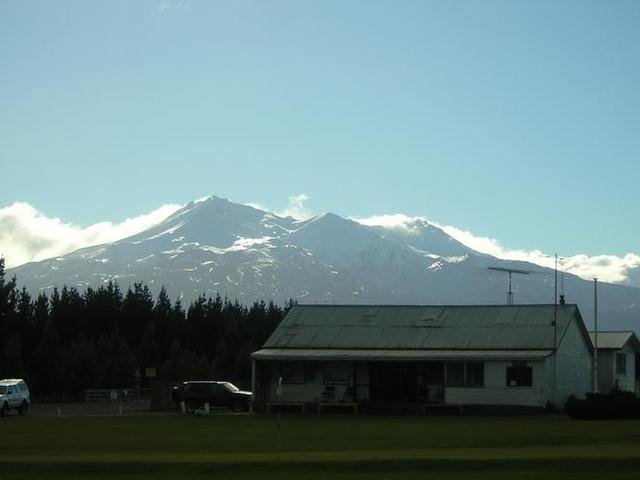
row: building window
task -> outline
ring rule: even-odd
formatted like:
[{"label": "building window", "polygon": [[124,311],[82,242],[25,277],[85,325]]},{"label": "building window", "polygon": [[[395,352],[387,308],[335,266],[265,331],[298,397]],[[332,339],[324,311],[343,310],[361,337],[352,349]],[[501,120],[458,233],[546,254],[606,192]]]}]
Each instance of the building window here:
[{"label": "building window", "polygon": [[340,362],[329,362],[324,364],[323,373],[323,384],[349,384],[349,377],[348,364]]},{"label": "building window", "polygon": [[477,363],[450,363],[446,364],[446,386],[451,387],[484,387],[484,364],[479,362]]},{"label": "building window", "polygon": [[305,363],[304,366],[304,383],[314,383],[316,379],[316,374],[319,370],[319,368],[317,364],[309,363]]},{"label": "building window", "polygon": [[446,385],[449,387],[463,387],[465,379],[464,370],[464,363],[447,363],[446,366]]},{"label": "building window", "polygon": [[484,363],[466,363],[465,367],[466,371],[465,380],[465,385],[468,387],[484,387]]},{"label": "building window", "polygon": [[304,364],[300,362],[283,362],[280,366],[280,372],[282,379],[283,384],[305,384],[304,369]]},{"label": "building window", "polygon": [[626,365],[627,355],[624,353],[616,353],[616,373],[619,374],[623,374],[623,375],[627,373],[627,369]]},{"label": "building window", "polygon": [[511,367],[507,367],[506,385],[510,387],[517,386],[532,387],[532,367],[526,366],[513,366]]}]

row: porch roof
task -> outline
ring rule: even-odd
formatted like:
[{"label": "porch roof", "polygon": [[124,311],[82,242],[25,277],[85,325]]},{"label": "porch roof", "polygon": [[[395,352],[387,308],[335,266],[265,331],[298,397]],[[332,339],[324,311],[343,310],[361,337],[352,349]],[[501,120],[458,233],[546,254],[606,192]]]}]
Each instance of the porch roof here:
[{"label": "porch roof", "polygon": [[288,349],[266,348],[253,353],[252,358],[256,360],[273,360],[334,361],[338,360],[349,361],[418,361],[441,360],[502,360],[525,359],[542,359],[552,354],[553,350],[544,349],[540,350],[422,350],[394,349],[390,350],[376,349]]}]

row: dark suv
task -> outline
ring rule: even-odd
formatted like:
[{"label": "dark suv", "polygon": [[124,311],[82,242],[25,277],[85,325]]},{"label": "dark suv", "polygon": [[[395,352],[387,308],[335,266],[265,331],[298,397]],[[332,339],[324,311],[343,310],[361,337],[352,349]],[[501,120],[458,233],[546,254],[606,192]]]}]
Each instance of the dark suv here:
[{"label": "dark suv", "polygon": [[251,392],[246,391],[242,391],[230,382],[222,381],[188,381],[180,385],[173,388],[172,397],[177,406],[184,400],[187,411],[192,412],[198,408],[202,408],[207,402],[212,407],[227,407],[236,412],[245,411],[249,409],[249,404],[251,400]]}]

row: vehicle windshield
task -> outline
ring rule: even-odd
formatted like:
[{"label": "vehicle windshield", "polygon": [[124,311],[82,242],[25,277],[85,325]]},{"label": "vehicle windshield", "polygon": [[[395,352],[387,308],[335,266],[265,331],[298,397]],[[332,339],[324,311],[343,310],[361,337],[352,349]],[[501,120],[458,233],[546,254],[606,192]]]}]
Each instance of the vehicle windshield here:
[{"label": "vehicle windshield", "polygon": [[8,387],[3,385],[0,385],[0,394],[6,394],[8,390]]},{"label": "vehicle windshield", "polygon": [[232,383],[226,382],[221,383],[229,390],[233,392],[239,391],[239,388],[238,388],[234,385]]}]

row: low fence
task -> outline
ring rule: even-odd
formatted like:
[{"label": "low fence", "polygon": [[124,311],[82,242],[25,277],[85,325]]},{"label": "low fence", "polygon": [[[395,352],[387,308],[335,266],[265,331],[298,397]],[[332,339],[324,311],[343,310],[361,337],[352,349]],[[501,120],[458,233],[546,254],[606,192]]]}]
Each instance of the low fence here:
[{"label": "low fence", "polygon": [[150,389],[90,389],[84,391],[84,398],[85,402],[99,402],[108,401],[131,402],[141,402],[149,399]]},{"label": "low fence", "polygon": [[150,410],[166,410],[175,409],[176,407],[172,397],[173,386],[174,387],[182,384],[182,382],[174,381],[153,380],[150,384]]}]

